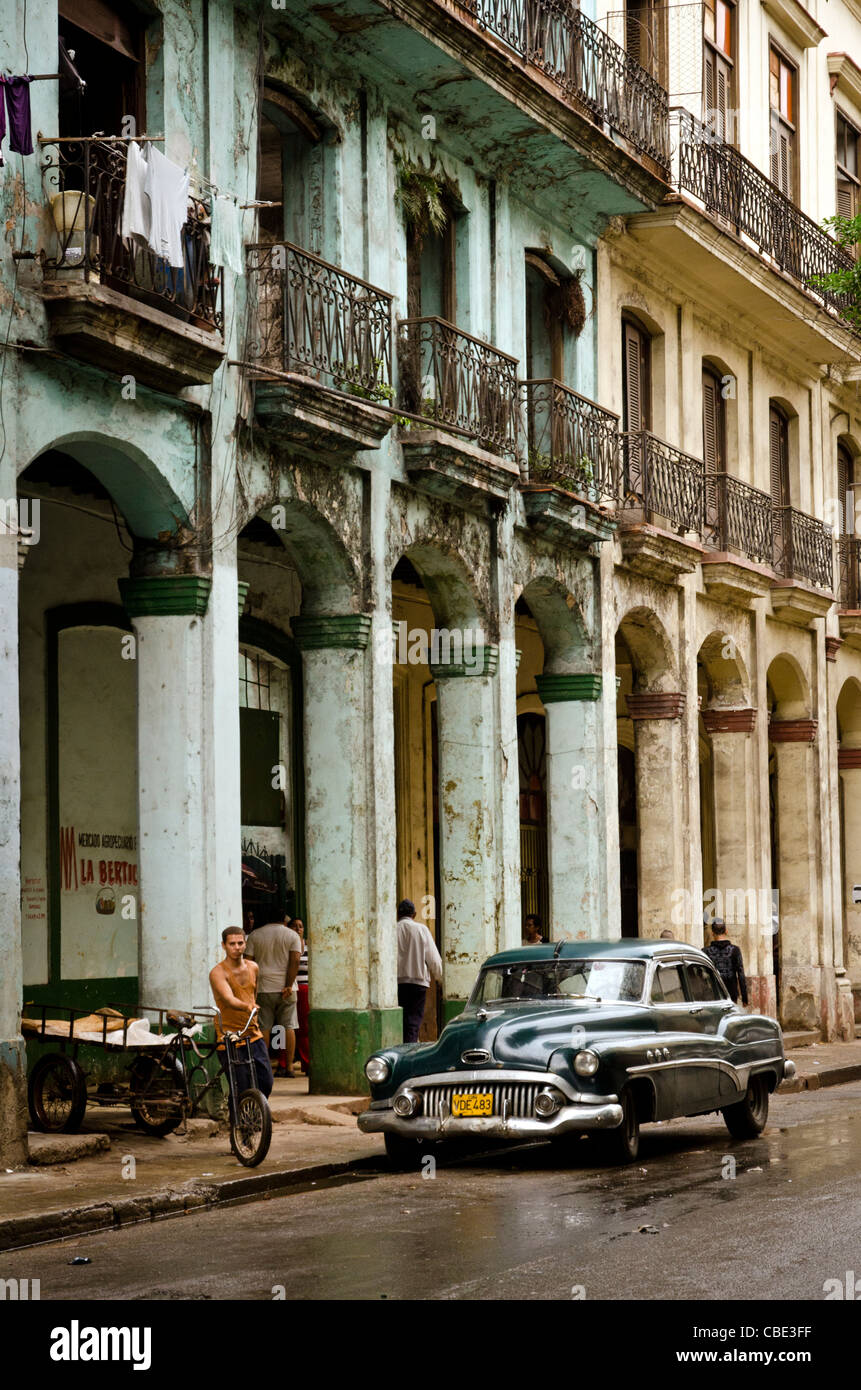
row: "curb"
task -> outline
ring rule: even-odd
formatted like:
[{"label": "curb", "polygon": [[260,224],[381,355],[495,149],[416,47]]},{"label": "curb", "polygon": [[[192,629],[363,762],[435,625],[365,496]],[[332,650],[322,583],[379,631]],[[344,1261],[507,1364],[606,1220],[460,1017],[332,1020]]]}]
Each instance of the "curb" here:
[{"label": "curb", "polygon": [[298,1169],[273,1171],[211,1184],[193,1184],[186,1190],[170,1190],[136,1198],[123,1199],[0,1221],[0,1254],[34,1245],[56,1242],[72,1236],[95,1233],[158,1220],[265,1196],[352,1173],[375,1172],[381,1167],[379,1157],[367,1157],[346,1162],[314,1165]]},{"label": "curb", "polygon": [[827,1087],[850,1083],[861,1079],[861,1063],[852,1063],[836,1067],[824,1068],[820,1071],[797,1075],[792,1081],[780,1083],[777,1089],[779,1094],[797,1094],[807,1090],[812,1091]]}]

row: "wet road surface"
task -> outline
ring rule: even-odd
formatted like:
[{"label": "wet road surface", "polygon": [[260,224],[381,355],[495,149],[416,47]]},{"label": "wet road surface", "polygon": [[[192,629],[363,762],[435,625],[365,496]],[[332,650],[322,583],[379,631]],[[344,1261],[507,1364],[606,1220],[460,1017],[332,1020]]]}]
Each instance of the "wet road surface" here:
[{"label": "wet road surface", "polygon": [[[720,1118],[708,1117],[644,1128],[639,1162],[628,1168],[600,1168],[590,1143],[583,1141],[566,1167],[552,1145],[513,1149],[437,1167],[436,1175],[355,1175],[289,1195],[0,1255],[0,1277],[40,1278],[42,1299],[334,1299],[539,1299],[584,1296],[589,1299],[823,1299],[823,1282],[861,1268],[861,1083],[773,1100],[769,1127],[759,1140],[732,1144]],[[74,1255],[90,1256],[89,1265],[69,1266]]]}]

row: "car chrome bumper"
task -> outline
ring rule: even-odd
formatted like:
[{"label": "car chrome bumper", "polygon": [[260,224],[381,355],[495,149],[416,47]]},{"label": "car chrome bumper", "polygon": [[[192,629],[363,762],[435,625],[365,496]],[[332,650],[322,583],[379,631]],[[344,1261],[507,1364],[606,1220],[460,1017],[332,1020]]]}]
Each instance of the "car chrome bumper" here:
[{"label": "car chrome bumper", "polygon": [[614,1099],[601,1104],[563,1106],[553,1115],[545,1119],[534,1117],[478,1117],[468,1118],[415,1116],[406,1118],[398,1117],[391,1108],[368,1110],[358,1115],[358,1126],[363,1133],[393,1133],[405,1138],[440,1140],[460,1138],[478,1138],[520,1140],[550,1138],[564,1134],[611,1129],[620,1126],[623,1116],[622,1107]]}]

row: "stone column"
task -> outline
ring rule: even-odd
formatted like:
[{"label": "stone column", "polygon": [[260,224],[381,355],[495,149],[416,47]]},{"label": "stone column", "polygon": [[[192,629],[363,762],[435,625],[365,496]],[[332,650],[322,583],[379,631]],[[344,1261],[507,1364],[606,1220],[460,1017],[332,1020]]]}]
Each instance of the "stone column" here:
[{"label": "stone column", "polygon": [[684,808],[679,773],[682,766],[680,721],[686,697],[678,692],[632,694],[627,697],[629,712],[634,723],[638,838],[638,883],[639,935],[643,938],[658,938],[663,929],[670,928],[687,937],[691,922],[673,922],[674,895],[686,892],[683,846],[684,826]]},{"label": "stone column", "polygon": [[777,867],[780,962],[780,1021],[786,1029],[817,1030],[821,1027],[822,988],[817,924],[819,912],[819,890],[817,876],[816,773],[814,747],[818,721],[810,719],[771,720],[768,735],[775,749],[777,780],[776,800],[778,861]]},{"label": "stone column", "polygon": [[861,901],[855,902],[855,887],[861,888],[861,746],[847,746],[845,739],[838,752],[838,765],[842,794],[843,816],[843,868],[842,895],[846,926],[844,936],[847,946],[844,964],[848,973],[854,998],[854,1019],[861,1020]]},{"label": "stone column", "polygon": [[711,740],[714,796],[716,884],[719,896],[715,912],[724,918],[730,939],[741,948],[748,982],[749,1002],[757,1011],[776,1017],[776,993],[771,961],[771,885],[757,882],[753,817],[755,807],[749,790],[754,784],[754,749],[752,737],[756,722],[756,708],[714,709],[703,710],[702,719]]},{"label": "stone column", "polygon": [[400,1009],[371,1007],[370,956],[373,932],[387,927],[371,921],[371,886],[369,870],[369,804],[375,789],[367,752],[366,653],[371,623],[369,615],[342,616],[301,617],[293,620],[293,634],[303,653],[306,810],[306,890],[309,932],[312,943],[309,1034],[312,1060],[312,1090],[319,1094],[353,1094],[366,1088],[363,1068],[368,1055],[375,1049],[402,1040]]},{"label": "stone column", "polygon": [[439,743],[439,817],[443,984],[443,1022],[460,1012],[483,960],[496,949],[497,862],[499,851],[494,814],[494,776],[496,736],[492,682],[499,656],[496,646],[483,647],[483,660],[476,659],[470,666],[432,665],[437,694]]},{"label": "stone column", "polygon": [[551,940],[592,938],[597,940],[607,935],[601,912],[604,849],[601,839],[603,804],[603,767],[599,753],[602,738],[601,675],[585,674],[548,674],[536,676],[537,690],[546,710],[547,822],[550,917],[548,935]]},{"label": "stone column", "polygon": [[[26,1056],[20,1026],[23,974],[21,930],[20,839],[20,760],[18,650],[18,554],[16,533],[6,529],[0,515],[0,954],[3,964],[0,974],[0,1166],[9,1167],[27,1163]],[[15,498],[15,479],[11,475],[4,496]]]},{"label": "stone column", "polygon": [[138,781],[140,904],[139,943],[140,1004],[189,1008],[212,1004],[208,974],[218,957],[215,932],[208,924],[210,888],[207,872],[208,841],[215,809],[206,795],[206,761],[211,756],[214,733],[205,695],[204,624],[212,581],[197,575],[146,575],[119,581],[119,589],[135,631],[138,692]]}]

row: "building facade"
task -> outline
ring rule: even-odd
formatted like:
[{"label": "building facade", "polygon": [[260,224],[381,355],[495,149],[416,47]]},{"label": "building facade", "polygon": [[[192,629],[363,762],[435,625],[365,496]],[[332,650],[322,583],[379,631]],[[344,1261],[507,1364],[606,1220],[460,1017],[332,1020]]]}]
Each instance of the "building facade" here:
[{"label": "building facade", "polygon": [[[367,1051],[399,1036],[393,925],[398,897],[409,895],[441,944],[445,980],[425,1019],[431,1034],[461,1007],[482,956],[519,941],[524,912],[538,911],[553,937],[677,933],[701,941],[703,902],[741,893],[741,933],[757,1002],[792,1025],[848,1037],[859,964],[853,912],[856,717],[857,555],[852,533],[825,531],[829,501],[853,479],[858,338],[820,295],[725,216],[726,176],[686,156],[705,110],[671,116],[668,89],[688,95],[666,14],[619,16],[424,0],[310,10],[304,3],[69,4],[24,10],[0,39],[7,69],[52,74],[61,38],[60,76],[31,83],[34,154],[11,154],[0,178],[9,253],[1,269],[8,328],[3,360],[0,844],[0,1139],[10,1160],[21,1156],[25,1125],[21,1004],[202,1006],[222,926],[291,909],[309,924],[314,1089],[355,1089]],[[796,57],[810,140],[789,109],[769,117],[795,151],[803,203],[819,219],[835,205],[812,142],[829,101],[852,118],[854,20],[842,10],[841,59],[792,45],[809,20],[795,2],[779,53]],[[190,175],[179,264],[122,232],[135,135]],[[750,115],[734,154],[762,167],[761,128]],[[771,34],[765,9],[749,4],[743,32]],[[746,92],[763,47],[738,58]],[[699,417],[711,381],[708,459]]]}]

